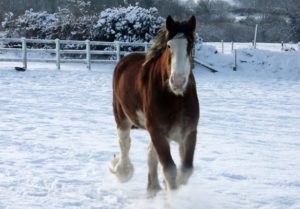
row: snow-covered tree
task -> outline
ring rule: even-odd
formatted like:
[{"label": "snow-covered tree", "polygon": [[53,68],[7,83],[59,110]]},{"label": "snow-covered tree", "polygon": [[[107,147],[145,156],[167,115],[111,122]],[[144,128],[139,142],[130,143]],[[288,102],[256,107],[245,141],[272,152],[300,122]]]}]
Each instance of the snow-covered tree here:
[{"label": "snow-covered tree", "polygon": [[65,0],[65,3],[68,9],[71,10],[72,14],[73,14],[77,17],[87,15],[91,12],[92,8],[91,5],[91,1],[87,0]]},{"label": "snow-covered tree", "polygon": [[83,40],[91,38],[91,35],[93,26],[96,22],[95,16],[84,16],[76,18],[70,10],[66,9],[59,9],[57,13],[52,14],[47,12],[36,12],[31,9],[26,11],[25,14],[14,19],[12,18],[12,14],[10,13],[7,14],[4,21],[3,20],[2,25],[6,30],[6,37],[23,37],[32,38],[53,39],[57,38],[62,39],[70,39]]},{"label": "snow-covered tree", "polygon": [[152,40],[158,30],[162,26],[164,19],[160,17],[156,8],[145,9],[138,6],[131,6],[127,7],[110,8],[102,11],[100,15],[97,23],[94,29],[93,39],[100,40],[111,41],[115,41],[142,42],[148,42]]},{"label": "snow-covered tree", "polygon": [[42,38],[46,38],[46,35],[50,32],[48,28],[52,28],[57,20],[56,19],[55,15],[47,13],[48,12],[35,12],[32,10],[27,10],[24,15],[20,16],[15,19],[12,18],[12,14],[10,13],[9,12],[2,23],[2,25],[7,31],[6,37],[27,37]]},{"label": "snow-covered tree", "polygon": [[291,29],[290,31],[292,36],[294,40],[295,41],[300,42],[300,1],[296,0],[287,0],[287,9],[288,15],[290,19],[291,23]]},{"label": "snow-covered tree", "polygon": [[158,29],[162,26],[164,19],[158,15],[158,12],[156,8],[145,9],[137,6],[128,6],[130,7],[109,8],[100,13],[99,17],[91,15],[84,15],[77,17],[68,9],[59,9],[58,12],[52,14],[47,12],[36,12],[31,9],[26,11],[25,14],[14,19],[9,13],[2,24],[6,31],[6,37],[23,37],[32,38],[53,39],[57,38],[61,39],[65,39],[86,40],[84,39],[107,41],[129,41],[133,42],[137,41],[142,42],[148,42],[152,40]]}]

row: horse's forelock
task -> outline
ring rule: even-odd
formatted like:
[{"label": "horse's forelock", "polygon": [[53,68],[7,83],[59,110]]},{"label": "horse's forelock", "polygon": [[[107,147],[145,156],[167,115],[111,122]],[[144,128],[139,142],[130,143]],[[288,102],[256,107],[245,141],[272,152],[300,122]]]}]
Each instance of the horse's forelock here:
[{"label": "horse's forelock", "polygon": [[194,31],[191,31],[187,21],[183,21],[185,22],[179,22],[175,21],[175,23],[173,27],[170,31],[166,29],[166,26],[161,29],[160,29],[154,41],[154,42],[153,46],[149,49],[146,55],[146,59],[144,63],[144,66],[148,64],[151,61],[156,59],[163,53],[167,46],[167,42],[172,39],[177,35],[182,33],[187,40],[188,42],[188,54],[190,54],[194,45],[194,41],[195,37]]}]

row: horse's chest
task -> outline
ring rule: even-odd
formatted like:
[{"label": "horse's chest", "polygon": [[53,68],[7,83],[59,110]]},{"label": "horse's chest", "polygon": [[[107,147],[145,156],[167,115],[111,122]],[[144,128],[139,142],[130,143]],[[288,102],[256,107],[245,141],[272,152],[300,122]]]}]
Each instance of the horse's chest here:
[{"label": "horse's chest", "polygon": [[185,136],[184,137],[184,132],[183,127],[179,126],[175,126],[171,128],[168,132],[168,137],[167,137],[169,141],[174,141],[180,143],[183,139]]},{"label": "horse's chest", "polygon": [[[179,143],[181,142],[184,137],[185,139],[185,134],[187,130],[187,126],[186,128],[184,125],[177,121],[175,122],[176,121],[170,122],[172,121],[167,121],[167,123],[160,121],[156,121],[156,126],[160,128],[163,133],[165,133],[168,140],[171,141],[175,141]],[[140,127],[146,127],[146,118],[143,112],[139,110],[139,111],[136,112],[136,116]]]}]

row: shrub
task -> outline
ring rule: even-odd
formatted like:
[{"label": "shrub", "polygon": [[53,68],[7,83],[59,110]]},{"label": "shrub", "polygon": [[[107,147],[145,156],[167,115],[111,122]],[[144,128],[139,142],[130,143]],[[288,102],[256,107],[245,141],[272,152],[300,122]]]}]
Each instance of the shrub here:
[{"label": "shrub", "polygon": [[1,23],[6,30],[6,37],[11,37],[16,38],[23,37],[30,38],[53,39],[57,38],[62,39],[84,40],[86,39],[102,41],[107,41],[146,42],[151,41],[160,27],[162,26],[164,19],[158,15],[158,10],[155,8],[146,9],[136,6],[110,8],[105,10],[100,13],[99,17],[91,15],[85,15],[77,17],[68,9],[59,9],[58,13],[39,12],[35,12],[31,9],[26,11],[24,15],[15,18],[11,15],[6,17],[4,22]]},{"label": "shrub", "polygon": [[126,7],[111,8],[104,10],[100,15],[97,23],[94,28],[93,39],[98,40],[110,41],[114,41],[139,42],[148,42],[152,40],[158,30],[162,26],[164,19],[158,15],[158,10],[155,8],[146,9],[136,6],[130,6]]}]

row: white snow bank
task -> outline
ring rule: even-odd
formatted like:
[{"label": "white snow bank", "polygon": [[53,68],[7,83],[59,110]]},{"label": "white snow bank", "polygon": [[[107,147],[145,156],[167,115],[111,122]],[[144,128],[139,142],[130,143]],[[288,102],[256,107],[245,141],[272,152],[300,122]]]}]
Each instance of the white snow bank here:
[{"label": "white snow bank", "polygon": [[249,48],[241,49],[237,49],[237,72],[233,72],[234,62],[235,64],[235,58],[234,54],[222,54],[213,46],[206,44],[196,45],[196,56],[198,59],[219,71],[221,74],[232,75],[236,74],[241,75],[248,77],[257,77],[270,78],[268,77],[285,79],[300,80],[300,51],[277,52],[273,51],[262,50]]}]

